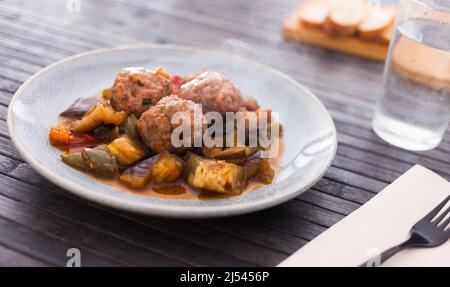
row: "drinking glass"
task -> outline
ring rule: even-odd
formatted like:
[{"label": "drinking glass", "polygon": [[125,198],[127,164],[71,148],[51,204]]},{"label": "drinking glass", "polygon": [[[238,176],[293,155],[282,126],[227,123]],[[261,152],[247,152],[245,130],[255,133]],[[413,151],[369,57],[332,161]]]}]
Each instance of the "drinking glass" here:
[{"label": "drinking glass", "polygon": [[446,130],[450,119],[450,0],[401,0],[398,7],[396,22],[384,71],[382,96],[377,106],[372,123],[373,129],[379,137],[396,146],[410,150],[429,150],[438,146],[441,141]]}]

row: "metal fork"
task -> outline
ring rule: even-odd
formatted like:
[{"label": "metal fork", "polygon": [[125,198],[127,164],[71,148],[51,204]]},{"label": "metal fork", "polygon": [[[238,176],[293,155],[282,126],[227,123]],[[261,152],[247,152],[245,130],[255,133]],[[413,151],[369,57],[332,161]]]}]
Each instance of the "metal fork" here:
[{"label": "metal fork", "polygon": [[[446,205],[450,198],[449,196],[413,226],[410,232],[411,234],[410,238],[404,242],[385,251],[381,255],[379,262],[381,264],[395,254],[404,249],[412,247],[418,247],[429,248],[441,245],[447,241],[450,237],[450,228],[446,229],[446,228],[450,223],[450,216],[443,223],[443,221],[450,212],[450,206],[437,217],[436,216]],[[374,263],[373,260],[368,260],[359,267],[372,267]]]}]

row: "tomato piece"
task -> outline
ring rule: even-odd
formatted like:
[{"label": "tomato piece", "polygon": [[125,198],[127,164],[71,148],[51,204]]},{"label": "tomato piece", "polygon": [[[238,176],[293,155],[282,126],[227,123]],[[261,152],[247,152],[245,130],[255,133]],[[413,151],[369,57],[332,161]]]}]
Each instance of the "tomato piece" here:
[{"label": "tomato piece", "polygon": [[96,145],[102,143],[97,139],[89,134],[79,133],[74,133],[65,127],[61,127],[55,126],[50,129],[49,136],[49,140],[51,145],[59,147],[63,147],[89,145]]},{"label": "tomato piece", "polygon": [[70,139],[70,146],[79,146],[84,145],[82,146],[92,145],[96,145],[102,143],[98,139],[88,134],[80,133],[72,133]]},{"label": "tomato piece", "polygon": [[50,129],[49,136],[50,144],[54,146],[70,145],[71,138],[70,140],[71,133],[67,128],[61,127],[53,127]]},{"label": "tomato piece", "polygon": [[173,88],[172,86],[173,94],[178,94],[180,90],[181,86],[184,82],[184,78],[178,75],[174,75],[170,77],[170,81],[172,82]]}]

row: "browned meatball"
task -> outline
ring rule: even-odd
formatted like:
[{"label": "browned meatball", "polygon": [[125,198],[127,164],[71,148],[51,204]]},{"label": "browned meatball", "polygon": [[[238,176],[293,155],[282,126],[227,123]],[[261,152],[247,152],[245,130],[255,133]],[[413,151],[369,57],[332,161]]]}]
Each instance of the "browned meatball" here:
[{"label": "browned meatball", "polygon": [[172,92],[172,85],[169,79],[165,77],[167,75],[159,70],[152,72],[143,68],[125,68],[116,76],[114,84],[111,89],[110,101],[113,108],[119,111],[125,111],[139,116],[150,107],[154,105],[162,98],[171,94]]},{"label": "browned meatball", "polygon": [[[141,115],[137,123],[137,129],[144,143],[154,151],[159,153],[164,151],[175,152],[181,152],[189,149],[185,147],[178,148],[174,147],[171,141],[171,137],[173,130],[183,124],[182,123],[172,124],[171,119],[174,114],[178,112],[186,112],[190,114],[191,124],[191,147],[194,146],[195,135],[201,139],[203,131],[206,127],[206,122],[200,107],[195,108],[198,116],[194,117],[194,109],[196,106],[195,102],[181,99],[177,96],[172,95],[161,99],[156,105],[151,107]],[[199,127],[199,129],[194,129],[195,125],[193,124],[194,118],[197,122],[196,123]]]},{"label": "browned meatball", "polygon": [[190,81],[181,86],[180,95],[181,98],[190,100],[202,104],[204,112],[216,111],[224,114],[227,112],[237,112],[240,108],[243,100],[240,91],[235,84],[217,72],[212,72],[208,71],[200,74]]}]

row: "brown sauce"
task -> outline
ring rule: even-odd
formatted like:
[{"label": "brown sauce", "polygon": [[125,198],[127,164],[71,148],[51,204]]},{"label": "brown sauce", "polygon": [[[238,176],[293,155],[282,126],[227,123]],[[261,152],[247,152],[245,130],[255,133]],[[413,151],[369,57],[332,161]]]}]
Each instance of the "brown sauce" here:
[{"label": "brown sauce", "polygon": [[[253,191],[265,185],[264,184],[251,180],[248,185],[240,195],[223,195],[212,192],[199,190],[192,187],[183,180],[179,180],[175,184],[162,186],[158,186],[151,183],[145,187],[140,189],[133,189],[123,184],[117,179],[110,179],[106,180],[97,178],[91,175],[88,175],[96,180],[101,182],[121,191],[138,195],[159,198],[177,200],[208,200],[226,198],[233,196],[239,196],[247,192]],[[281,159],[284,152],[284,141],[282,135],[280,138],[280,147],[278,156],[269,159],[270,164],[276,175],[281,167]]]}]

